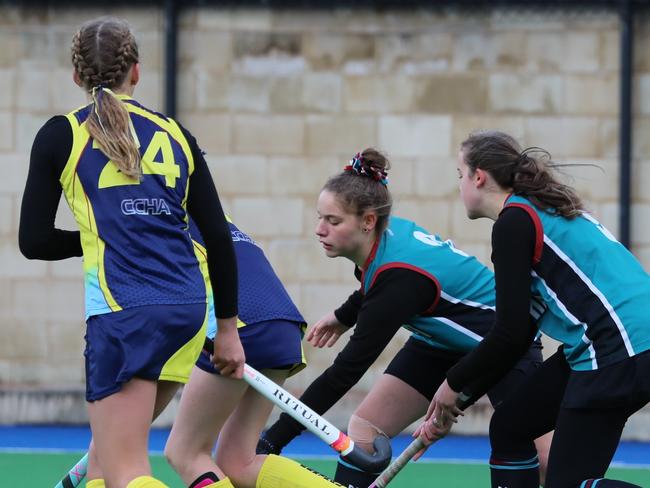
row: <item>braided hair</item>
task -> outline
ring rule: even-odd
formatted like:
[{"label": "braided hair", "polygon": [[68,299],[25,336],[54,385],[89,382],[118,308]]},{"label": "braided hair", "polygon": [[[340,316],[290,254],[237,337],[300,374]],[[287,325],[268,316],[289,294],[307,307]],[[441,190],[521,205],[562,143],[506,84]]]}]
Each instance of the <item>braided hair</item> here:
[{"label": "braided hair", "polygon": [[72,39],[71,55],[72,63],[84,89],[92,96],[93,106],[86,124],[88,132],[97,143],[104,154],[118,166],[122,173],[133,179],[139,179],[142,173],[139,148],[128,110],[121,100],[114,95],[113,89],[118,88],[124,83],[130,68],[139,61],[137,44],[129,26],[125,21],[110,17],[104,17],[84,23]]},{"label": "braided hair", "polygon": [[322,190],[326,190],[338,196],[347,211],[361,217],[368,211],[375,211],[377,215],[376,229],[379,234],[387,227],[392,205],[392,197],[388,188],[387,172],[390,168],[390,163],[386,156],[374,148],[368,148],[356,154],[342,172],[330,178],[324,185]]},{"label": "braided hair", "polygon": [[539,147],[530,147],[523,149],[512,136],[498,131],[479,131],[472,134],[460,144],[464,160],[472,172],[479,168],[488,172],[502,189],[512,189],[514,194],[526,197],[536,206],[543,210],[571,219],[580,215],[584,210],[584,204],[573,188],[558,181],[554,173],[555,168],[562,166],[553,162],[549,152]]}]

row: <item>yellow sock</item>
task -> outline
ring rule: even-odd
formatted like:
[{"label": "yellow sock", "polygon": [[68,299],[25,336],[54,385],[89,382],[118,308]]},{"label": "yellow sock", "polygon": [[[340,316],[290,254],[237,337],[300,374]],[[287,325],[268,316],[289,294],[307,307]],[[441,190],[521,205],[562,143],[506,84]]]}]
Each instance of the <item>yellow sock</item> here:
[{"label": "yellow sock", "polygon": [[262,466],[256,482],[256,488],[331,488],[343,486],[330,480],[324,476],[309,469],[292,460],[284,457],[270,454]]},{"label": "yellow sock", "polygon": [[141,476],[134,479],[129,482],[126,488],[168,488],[168,486],[161,482],[150,476]]},{"label": "yellow sock", "polygon": [[86,482],[86,488],[106,488],[105,482],[104,479],[93,479]]},{"label": "yellow sock", "polygon": [[217,482],[205,486],[205,488],[235,488],[234,486],[229,479],[227,477]]}]

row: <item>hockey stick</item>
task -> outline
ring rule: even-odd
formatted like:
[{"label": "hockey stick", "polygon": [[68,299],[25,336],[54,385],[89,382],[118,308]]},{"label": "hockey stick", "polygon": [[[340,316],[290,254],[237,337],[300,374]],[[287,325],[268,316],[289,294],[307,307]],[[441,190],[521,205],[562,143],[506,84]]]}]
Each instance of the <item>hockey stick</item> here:
[{"label": "hockey stick", "polygon": [[[393,462],[388,465],[368,488],[385,488],[388,484],[406,465],[419,451],[426,447],[425,444],[419,436],[407,446],[407,447]],[[457,406],[463,410],[470,404],[469,397],[465,395],[461,395],[457,401]]]},{"label": "hockey stick", "polygon": [[[374,444],[376,452],[371,454],[356,446],[353,440],[288,392],[246,363],[244,371],[243,379],[255,390],[293,418],[311,432],[326,443],[340,454],[344,460],[364,470],[371,472],[376,472],[385,468],[390,462],[392,452],[389,439],[384,436],[377,437]],[[208,353],[213,353],[213,341],[206,338],[204,348]]]},{"label": "hockey stick", "polygon": [[88,454],[86,453],[75,465],[66,475],[54,488],[74,488],[80,485],[81,482],[86,475],[88,463]]},{"label": "hockey stick", "polygon": [[[266,398],[297,421],[339,453],[344,460],[366,471],[375,472],[382,470],[390,463],[392,452],[389,439],[384,436],[380,436],[375,439],[374,445],[376,452],[371,454],[356,446],[351,438],[342,432],[332,424],[305,405],[284,389],[246,363],[243,377],[244,381]],[[74,488],[78,486],[86,474],[88,453],[82,458],[55,488]],[[203,348],[212,355],[213,349],[213,341],[207,337]]]},{"label": "hockey stick", "polygon": [[418,437],[407,446],[407,448],[382,472],[368,488],[385,488],[392,479],[400,472],[416,453],[425,447],[424,442]]}]

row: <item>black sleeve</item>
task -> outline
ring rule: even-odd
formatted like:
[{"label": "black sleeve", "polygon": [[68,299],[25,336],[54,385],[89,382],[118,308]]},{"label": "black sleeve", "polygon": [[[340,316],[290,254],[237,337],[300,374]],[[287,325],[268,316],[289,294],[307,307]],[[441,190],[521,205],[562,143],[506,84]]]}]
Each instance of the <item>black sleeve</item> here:
[{"label": "black sleeve", "polygon": [[356,324],[358,315],[363,299],[363,295],[360,290],[355,290],[339,308],[334,311],[334,314],[339,322],[344,325],[351,327]]},{"label": "black sleeve", "polygon": [[492,259],[495,271],[496,303],[496,317],[494,326],[479,345],[448,371],[447,378],[449,385],[453,390],[469,396],[475,400],[482,395],[513,367],[516,362],[527,350],[538,331],[530,315],[531,289],[531,271],[535,245],[535,226],[530,216],[520,208],[512,207],[503,211],[493,227],[492,240]]},{"label": "black sleeve", "polygon": [[204,157],[194,137],[185,128],[181,128],[191,148],[195,166],[194,171],[190,177],[189,191],[187,205],[189,214],[195,222],[203,238],[208,256],[208,266],[215,304],[215,314],[217,318],[227,318],[238,314],[238,283],[236,259],[230,231],[215,185]]},{"label": "black sleeve", "polygon": [[[436,284],[429,278],[412,270],[393,268],[380,273],[375,282],[364,298],[360,308],[356,327],[347,344],[334,360],[333,364],[314,381],[301,396],[301,401],[321,415],[331,408],[350,388],[356,384],[381,353],[402,325],[414,316],[425,311],[431,306],[437,295]],[[280,422],[291,421],[296,428],[300,425],[284,413]]]},{"label": "black sleeve", "polygon": [[19,247],[22,254],[28,259],[57,260],[82,255],[80,232],[57,229],[54,224],[62,192],[59,178],[66,164],[72,148],[72,130],[65,116],[56,116],[47,121],[36,135],[31,151],[28,175],[22,201],[19,228]]}]

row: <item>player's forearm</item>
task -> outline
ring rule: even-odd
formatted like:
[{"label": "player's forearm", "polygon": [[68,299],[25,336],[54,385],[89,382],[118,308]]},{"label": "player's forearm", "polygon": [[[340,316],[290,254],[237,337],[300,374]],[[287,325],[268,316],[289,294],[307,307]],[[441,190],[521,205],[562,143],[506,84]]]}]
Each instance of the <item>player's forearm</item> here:
[{"label": "player's forearm", "polygon": [[57,229],[55,228],[40,232],[35,229],[28,229],[21,225],[19,232],[19,247],[23,255],[29,259],[50,260],[60,260],[69,258],[82,256],[82,250],[79,231],[70,231]]}]

